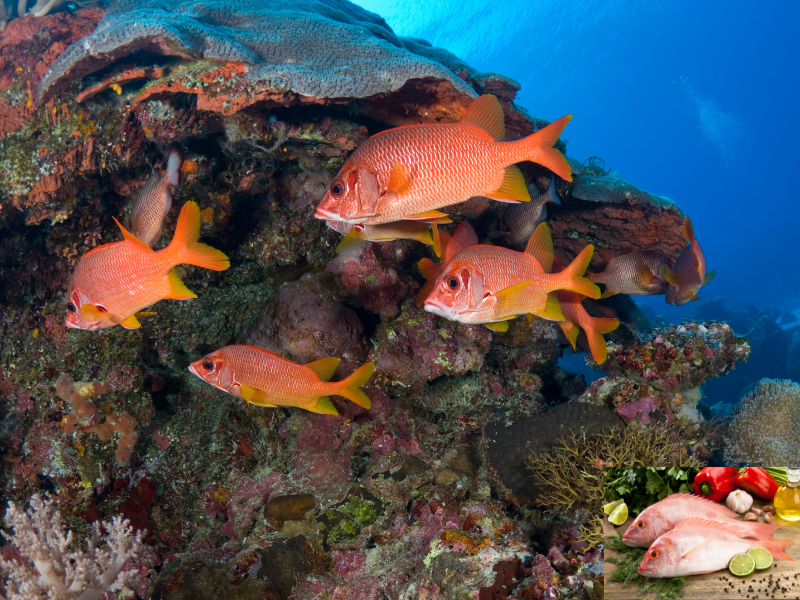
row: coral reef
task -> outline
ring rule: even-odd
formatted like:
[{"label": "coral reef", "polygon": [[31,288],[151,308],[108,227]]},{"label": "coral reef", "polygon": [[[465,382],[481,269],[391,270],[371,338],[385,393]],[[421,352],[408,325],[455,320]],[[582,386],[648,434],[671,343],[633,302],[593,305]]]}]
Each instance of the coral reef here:
[{"label": "coral reef", "polygon": [[800,446],[797,441],[797,432],[800,427],[800,384],[787,380],[777,380],[763,379],[756,384],[755,389],[742,398],[733,416],[726,435],[725,458],[726,464],[744,464],[764,466],[780,464],[796,464],[800,458]]}]

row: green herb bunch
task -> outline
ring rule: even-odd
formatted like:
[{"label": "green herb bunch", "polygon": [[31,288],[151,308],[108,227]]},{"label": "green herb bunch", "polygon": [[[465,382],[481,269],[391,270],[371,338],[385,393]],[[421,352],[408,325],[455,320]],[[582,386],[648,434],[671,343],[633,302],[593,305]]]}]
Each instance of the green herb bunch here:
[{"label": "green herb bunch", "polygon": [[701,468],[695,467],[674,467],[606,467],[605,472],[605,498],[608,502],[622,498],[628,506],[629,513],[638,514],[648,507],[674,493],[685,492],[691,492],[694,478]]}]

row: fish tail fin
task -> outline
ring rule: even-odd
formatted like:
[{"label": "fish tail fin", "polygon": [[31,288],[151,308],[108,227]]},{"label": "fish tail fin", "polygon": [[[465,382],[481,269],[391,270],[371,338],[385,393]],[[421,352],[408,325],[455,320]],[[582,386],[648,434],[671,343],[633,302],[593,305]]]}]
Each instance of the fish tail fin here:
[{"label": "fish tail fin", "polygon": [[526,159],[541,165],[547,168],[566,181],[572,181],[572,171],[564,155],[557,149],[553,147],[563,130],[573,117],[568,115],[555,121],[524,139],[528,150]]},{"label": "fish tail fin", "polygon": [[368,362],[361,366],[353,373],[341,382],[334,393],[344,397],[361,407],[367,409],[371,408],[371,400],[360,388],[365,385],[374,373],[375,366],[375,362]]},{"label": "fish tail fin", "polygon": [[179,216],[174,236],[167,250],[176,254],[175,264],[189,264],[217,271],[226,270],[230,265],[228,257],[222,252],[207,245],[198,242],[200,226],[200,213],[198,205],[194,201],[189,201],[184,204]]},{"label": "fish tail fin", "polygon": [[180,184],[180,171],[183,161],[183,157],[181,153],[178,149],[173,147],[168,157],[167,164],[167,176],[171,185],[176,186]]},{"label": "fish tail fin", "polygon": [[772,554],[775,559],[779,560],[794,561],[784,550],[794,540],[777,540],[773,539],[769,540],[762,539],[758,541]]},{"label": "fish tail fin", "polygon": [[546,192],[549,202],[559,205],[562,205],[562,202],[557,192],[555,181],[555,176],[551,175],[550,183]]},{"label": "fish tail fin", "polygon": [[619,320],[612,318],[598,318],[590,317],[590,322],[583,327],[587,337],[591,353],[596,363],[603,364],[607,358],[607,347],[603,335],[615,330],[619,325]]},{"label": "fish tail fin", "polygon": [[592,258],[594,249],[593,245],[587,245],[581,252],[560,274],[565,277],[564,288],[594,299],[598,299],[601,294],[600,290],[597,285],[584,276],[586,270]]}]

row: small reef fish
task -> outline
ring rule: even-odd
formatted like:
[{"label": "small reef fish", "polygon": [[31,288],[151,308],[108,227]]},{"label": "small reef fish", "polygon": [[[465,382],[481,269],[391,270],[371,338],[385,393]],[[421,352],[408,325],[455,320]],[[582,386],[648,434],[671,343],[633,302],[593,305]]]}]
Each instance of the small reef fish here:
[{"label": "small reef fish", "polygon": [[761,540],[770,539],[775,530],[782,525],[740,521],[737,513],[723,505],[692,494],[675,493],[643,510],[624,533],[622,539],[624,544],[631,547],[650,547],[655,540],[687,519],[696,518],[738,526],[746,530],[746,536]]},{"label": "small reef fish", "polygon": [[506,210],[503,216],[504,221],[509,231],[507,237],[510,243],[517,248],[524,247],[538,225],[547,218],[546,204],[550,202],[558,205],[562,204],[555,187],[555,176],[551,176],[550,183],[546,191],[538,195],[529,202],[510,206]]},{"label": "small reef fish", "polygon": [[736,524],[713,521],[696,518],[690,518],[679,523],[673,529],[659,537],[649,548],[638,569],[640,575],[653,578],[666,578],[709,573],[726,568],[735,554],[745,553],[752,547],[765,547],[776,560],[794,560],[783,551],[793,540],[764,540],[744,539],[748,531]]},{"label": "small reef fish", "polygon": [[666,292],[666,302],[675,305],[683,305],[690,301],[701,299],[695,294],[702,286],[708,283],[715,276],[715,271],[706,272],[706,264],[704,255],[698,241],[694,237],[693,228],[689,218],[685,217],[684,224],[680,227],[680,231],[689,246],[681,253],[675,261],[674,266],[660,265],[659,270],[660,274],[669,285]]},{"label": "small reef fish", "polygon": [[[552,292],[561,289],[571,290],[596,299],[601,295],[598,287],[583,276],[592,256],[594,246],[588,245],[561,273],[551,274],[553,259],[552,239],[546,223],[541,223],[532,236],[524,252],[488,245],[476,245],[461,249],[441,268],[430,293],[423,302],[425,310],[462,323],[483,324],[496,331],[507,331],[508,321],[518,315],[532,313],[548,320],[564,321],[564,317],[557,298]],[[458,248],[464,247],[460,241],[462,224],[453,234],[447,249],[453,244]],[[434,273],[422,271],[425,277]]]},{"label": "small reef fish", "polygon": [[200,212],[196,202],[187,202],[181,210],[172,242],[164,249],[155,251],[119,224],[124,240],[103,245],[88,252],[81,258],[71,278],[67,309],[66,326],[72,328],[94,330],[120,325],[129,329],[141,327],[137,317],[156,313],[141,313],[144,309],[163,299],[188,299],[197,297],[182,282],[174,267],[180,264],[189,264],[221,272],[229,267],[228,257],[220,251],[199,242]]},{"label": "small reef fish", "polygon": [[657,251],[647,250],[614,257],[609,260],[604,271],[600,273],[591,273],[586,276],[597,284],[602,284],[605,288],[601,299],[618,294],[647,295],[657,295],[666,293],[668,284],[660,275],[659,270],[661,265],[672,266],[673,260],[667,254]]},{"label": "small reef fish", "polygon": [[418,241],[432,246],[437,257],[441,256],[440,239],[440,234],[436,223],[429,224],[416,221],[400,221],[378,225],[353,225],[347,222],[327,220],[327,225],[345,236],[336,249],[337,254],[341,254],[351,249],[373,241],[389,241],[397,239],[408,239]]},{"label": "small reef fish", "polygon": [[151,176],[141,189],[134,202],[130,217],[131,232],[139,239],[152,248],[157,244],[160,238],[163,221],[172,206],[172,199],[169,189],[170,185],[177,186],[179,182],[179,175],[183,159],[178,150],[172,148],[167,161],[167,168],[164,175],[160,175],[153,171]]},{"label": "small reef fish", "polygon": [[559,150],[552,147],[571,118],[565,116],[523,139],[515,141],[503,141],[505,130],[503,108],[493,95],[484,95],[474,101],[459,123],[410,125],[381,132],[360,145],[345,163],[316,210],[316,218],[372,225],[408,219],[429,222],[449,222],[447,215],[435,209],[461,202],[475,196],[484,196],[506,202],[529,202],[530,198],[524,177],[515,163],[528,160],[541,164],[568,181],[573,180],[569,164]]},{"label": "small reef fish", "polygon": [[374,362],[367,362],[341,382],[329,382],[339,363],[339,359],[334,357],[321,359],[304,365],[297,364],[268,351],[256,347],[244,345],[228,345],[190,364],[189,370],[210,385],[255,405],[268,407],[285,406],[298,407],[313,412],[335,415],[339,414],[328,396],[333,395],[343,396],[365,409],[371,408],[370,398],[359,388],[367,383],[374,371]]}]

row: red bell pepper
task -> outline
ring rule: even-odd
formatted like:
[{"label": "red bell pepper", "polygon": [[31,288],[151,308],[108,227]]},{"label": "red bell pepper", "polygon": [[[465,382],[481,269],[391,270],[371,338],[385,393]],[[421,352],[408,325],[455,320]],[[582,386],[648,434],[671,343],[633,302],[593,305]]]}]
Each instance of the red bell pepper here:
[{"label": "red bell pepper", "polygon": [[736,490],[735,479],[738,473],[737,468],[733,467],[707,467],[700,470],[694,479],[693,486],[694,493],[698,495],[717,502],[724,501],[730,493]]},{"label": "red bell pepper", "polygon": [[735,479],[735,483],[738,488],[765,500],[773,500],[779,487],[775,480],[764,469],[757,467],[745,467],[739,469]]}]

